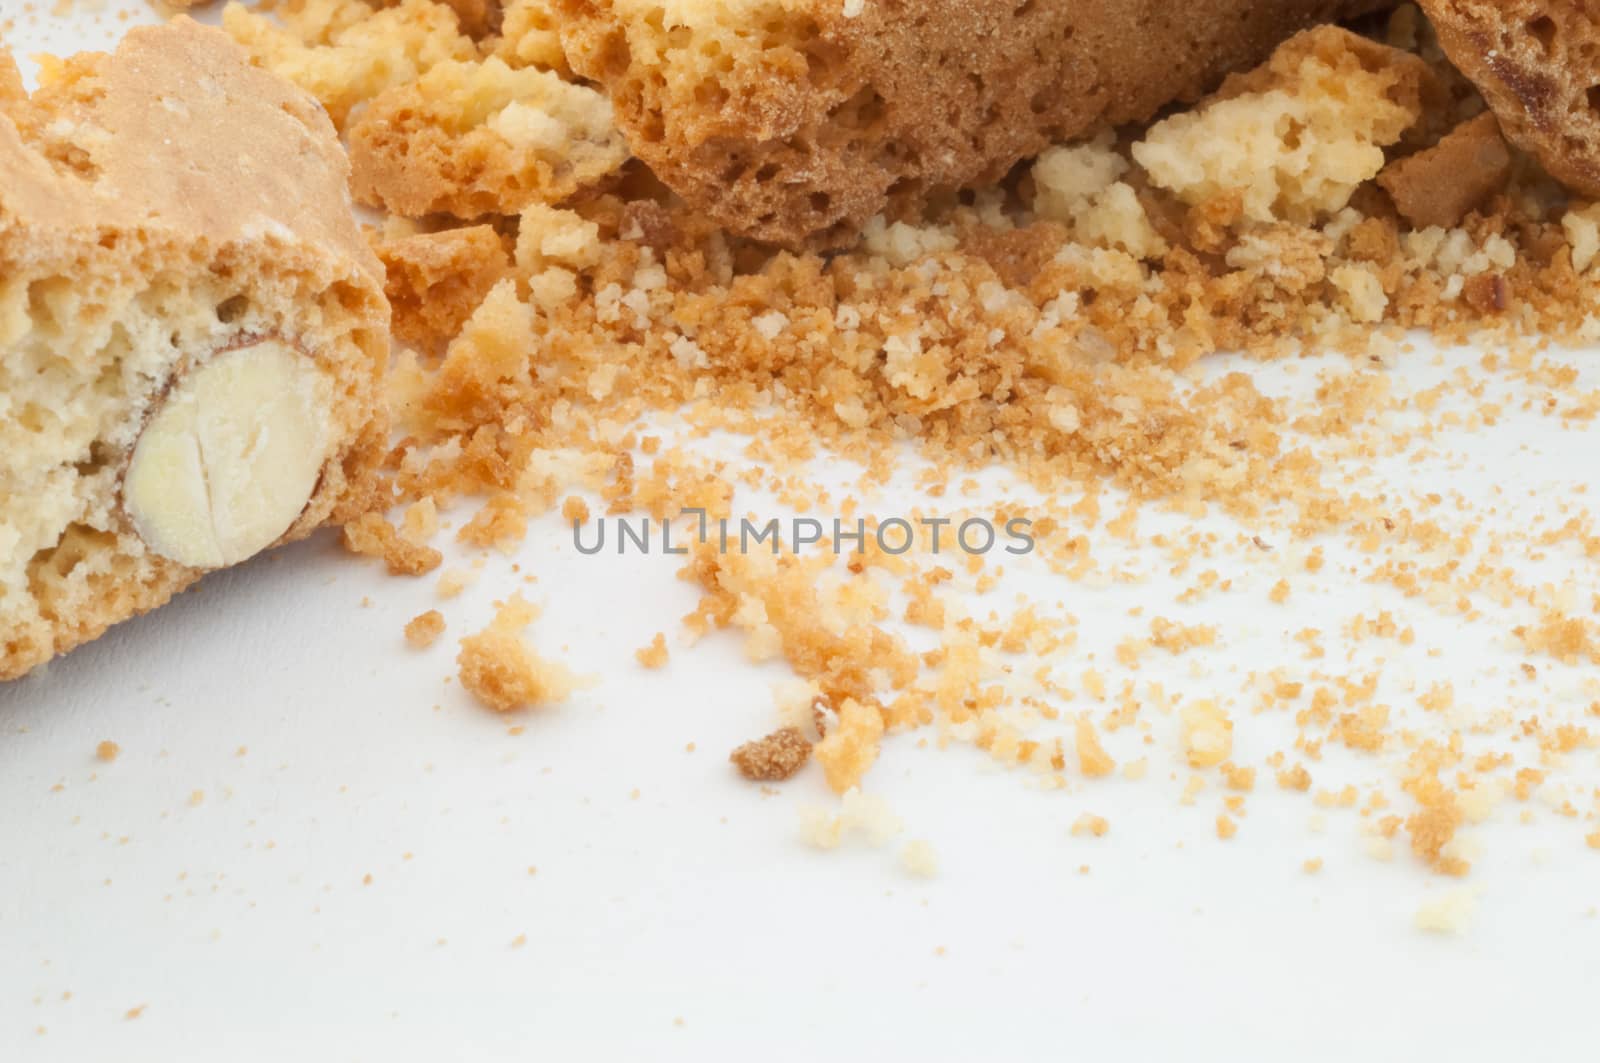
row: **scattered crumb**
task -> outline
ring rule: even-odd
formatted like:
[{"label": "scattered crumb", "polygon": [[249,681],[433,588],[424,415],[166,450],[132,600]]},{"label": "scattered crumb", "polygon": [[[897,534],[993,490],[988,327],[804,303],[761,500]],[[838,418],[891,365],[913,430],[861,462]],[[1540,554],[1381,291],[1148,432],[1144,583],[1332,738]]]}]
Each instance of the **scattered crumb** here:
[{"label": "scattered crumb", "polygon": [[923,878],[935,878],[939,872],[939,864],[937,854],[931,843],[921,839],[915,839],[908,842],[901,851],[901,864],[906,871],[916,877]]},{"label": "scattered crumb", "polygon": [[1087,836],[1102,837],[1109,831],[1109,821],[1104,817],[1096,814],[1084,813],[1075,820],[1071,828],[1071,834],[1076,837]]},{"label": "scattered crumb", "polygon": [[483,632],[461,639],[458,661],[460,682],[480,703],[498,712],[552,704],[566,700],[579,685],[577,678],[564,666],[546,660],[533,653],[522,640],[520,632],[536,618],[538,611],[518,595],[498,604],[495,618]]},{"label": "scattered crumb", "polygon": [[798,772],[811,755],[812,746],[797,727],[786,727],[772,733],[761,739],[741,745],[732,752],[730,759],[744,778],[753,781],[780,781],[788,779]]},{"label": "scattered crumb", "polygon": [[412,648],[420,650],[430,647],[445,630],[445,621],[443,615],[437,610],[429,610],[411,619],[405,626],[404,632],[406,641]]},{"label": "scattered crumb", "polygon": [[1421,931],[1444,934],[1459,934],[1465,930],[1476,908],[1476,893],[1471,887],[1456,887],[1445,891],[1423,903],[1416,912],[1414,921],[1417,928]]},{"label": "scattered crumb", "polygon": [[635,651],[635,657],[642,666],[649,669],[660,669],[668,663],[669,655],[664,632],[657,632],[649,645]]}]

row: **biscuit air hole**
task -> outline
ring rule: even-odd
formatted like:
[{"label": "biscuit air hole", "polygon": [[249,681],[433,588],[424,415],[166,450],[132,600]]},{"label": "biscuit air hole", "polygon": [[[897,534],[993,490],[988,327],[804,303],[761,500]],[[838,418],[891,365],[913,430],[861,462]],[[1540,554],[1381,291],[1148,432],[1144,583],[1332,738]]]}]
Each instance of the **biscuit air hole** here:
[{"label": "biscuit air hole", "polygon": [[1586,93],[1587,104],[1589,108],[1596,116],[1600,116],[1600,83],[1589,88]]},{"label": "biscuit air hole", "polygon": [[1546,55],[1551,54],[1554,48],[1557,31],[1554,21],[1548,16],[1541,16],[1527,23],[1527,31],[1538,43]]},{"label": "biscuit air hole", "polygon": [[249,308],[249,298],[240,293],[221,302],[217,307],[216,314],[219,322],[225,324],[232,324],[242,318]]}]

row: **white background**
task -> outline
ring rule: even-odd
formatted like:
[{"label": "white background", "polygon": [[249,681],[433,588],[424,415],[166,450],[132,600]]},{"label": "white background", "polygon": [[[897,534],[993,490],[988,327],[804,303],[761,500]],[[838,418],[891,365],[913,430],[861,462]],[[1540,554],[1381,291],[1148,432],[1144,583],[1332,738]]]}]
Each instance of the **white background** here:
[{"label": "white background", "polygon": [[[676,621],[697,599],[668,558],[580,558],[555,520],[537,524],[519,560],[531,585],[493,556],[472,590],[447,608],[449,635],[425,654],[403,648],[404,620],[436,603],[431,581],[392,580],[320,537],[226,574],[25,681],[0,688],[0,1059],[403,1059],[616,1057],[715,1059],[1061,1057],[1152,1059],[1577,1058],[1592,1055],[1600,950],[1600,855],[1584,848],[1577,825],[1546,816],[1522,828],[1509,808],[1475,832],[1477,910],[1460,936],[1425,935],[1412,927],[1418,906],[1459,885],[1427,874],[1403,853],[1389,863],[1368,858],[1353,822],[1262,786],[1231,843],[1214,838],[1216,796],[1183,808],[1162,745],[1152,751],[1152,777],[1046,793],[968,750],[914,750],[915,737],[891,740],[869,784],[907,823],[894,844],[821,853],[801,843],[797,808],[830,800],[815,769],[768,795],[734,777],[726,751],[773,726],[771,686],[784,670],[750,665],[730,635],[686,648]],[[601,682],[560,708],[504,719],[475,708],[451,682],[455,639],[485,623],[494,600],[518,588],[546,609],[530,639]],[[1473,459],[1461,472],[1413,468],[1471,493],[1514,482],[1559,500],[1575,481],[1600,485],[1590,440],[1514,414],[1494,434],[1462,438]],[[1295,614],[1267,615],[1246,595],[1214,601],[1203,617],[1229,633],[1209,673],[1277,664],[1286,630],[1388,602],[1375,587],[1332,585]],[[80,0],[80,15],[21,17],[10,42],[20,52],[103,46],[126,26],[113,3],[98,15]],[[1462,678],[1516,667],[1505,645],[1418,612],[1419,641],[1451,648],[1433,667]],[[1098,593],[1063,583],[1061,595],[1113,641],[1130,602],[1168,603],[1177,588],[1156,583]],[[943,867],[932,881],[907,875],[896,850],[910,836],[930,839]],[[632,651],[664,629],[674,658],[661,674],[638,668]],[[1072,838],[1068,827],[1085,810],[1112,820],[1105,839]],[[1264,756],[1286,737],[1240,727],[1240,753]],[[1443,372],[1417,357],[1397,371],[1404,380]],[[93,756],[107,738],[123,750],[110,765]],[[1574,668],[1556,682],[1575,690],[1588,675]],[[1265,590],[1276,573],[1241,571]]]}]

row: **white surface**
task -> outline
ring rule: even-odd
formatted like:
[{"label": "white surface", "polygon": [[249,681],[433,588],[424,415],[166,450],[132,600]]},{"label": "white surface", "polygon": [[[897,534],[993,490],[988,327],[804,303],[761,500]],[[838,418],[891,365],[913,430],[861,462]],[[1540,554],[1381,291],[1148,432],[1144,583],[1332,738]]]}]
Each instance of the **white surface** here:
[{"label": "white surface", "polygon": [[[206,581],[202,588],[0,694],[0,1060],[149,1059],[498,1059],[615,1057],[724,1059],[1048,1057],[1156,1059],[1553,1058],[1590,1055],[1600,939],[1600,855],[1583,848],[1578,825],[1549,816],[1519,828],[1509,807],[1473,833],[1483,847],[1468,885],[1481,895],[1466,934],[1425,936],[1411,926],[1417,905],[1458,884],[1428,875],[1403,853],[1387,864],[1365,857],[1353,813],[1324,813],[1262,780],[1233,842],[1215,839],[1216,791],[1190,809],[1177,804],[1170,742],[1153,747],[1150,781],[1111,780],[1051,794],[965,750],[914,750],[915,736],[891,740],[869,783],[908,824],[894,846],[816,853],[798,841],[797,806],[827,798],[815,769],[768,797],[733,777],[725,752],[772,725],[770,685],[784,670],[747,664],[731,635],[685,648],[676,622],[697,600],[668,558],[581,558],[555,519],[537,524],[519,561],[538,581],[526,585],[496,556],[467,595],[447,607],[449,634],[426,654],[402,647],[402,623],[435,603],[432,580],[391,580],[322,537]],[[1520,659],[1481,625],[1462,629],[1382,588],[1328,579],[1274,613],[1246,594],[1208,601],[1183,619],[1220,624],[1227,637],[1196,678],[1186,660],[1147,669],[1170,686],[1237,690],[1244,671],[1294,660],[1286,632],[1381,606],[1418,625],[1417,652],[1395,652],[1384,676],[1446,674],[1488,698]],[[472,706],[450,681],[455,639],[485,623],[495,599],[519,588],[545,608],[531,641],[602,681],[558,710],[501,719]],[[1519,521],[1600,480],[1588,438],[1514,411],[1491,433],[1458,435],[1466,464],[1405,466],[1406,485],[1490,494],[1498,483],[1532,490]],[[1097,591],[1061,584],[1070,609],[1085,617],[1085,650],[1142,629],[1127,607],[1169,608],[1175,586],[1154,579]],[[18,51],[101,45],[122,23],[107,16],[18,26]],[[1240,758],[1253,763],[1293,733],[1268,718],[1240,722]],[[911,836],[933,841],[944,870],[926,882],[899,869],[897,846]],[[663,629],[675,654],[665,673],[645,673],[631,655]],[[1099,841],[1068,836],[1080,812],[1106,814],[1113,830]],[[1554,690],[1578,690],[1594,669],[1552,667]],[[1264,593],[1279,573],[1266,561],[1236,573]],[[1443,373],[1420,356],[1401,363],[1402,384]],[[1583,716],[1577,694],[1546,705],[1550,717]],[[1583,751],[1569,774],[1593,779],[1594,751]],[[122,746],[114,764],[93,759],[104,738]],[[1385,776],[1351,759],[1351,779]],[[1327,861],[1320,876],[1300,870],[1312,855]],[[1249,368],[1292,383],[1294,370]]]}]

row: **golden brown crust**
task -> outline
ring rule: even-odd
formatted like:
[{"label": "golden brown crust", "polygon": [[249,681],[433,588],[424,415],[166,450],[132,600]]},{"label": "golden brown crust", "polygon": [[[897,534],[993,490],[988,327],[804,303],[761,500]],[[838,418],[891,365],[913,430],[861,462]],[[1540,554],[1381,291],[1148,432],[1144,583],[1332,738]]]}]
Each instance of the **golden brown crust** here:
[{"label": "golden brown crust", "polygon": [[1193,99],[1214,86],[1222,74],[1265,57],[1278,42],[1308,25],[1382,8],[1388,0],[1203,0],[1179,5],[1162,0],[1065,0],[999,5],[971,0],[822,0],[793,4],[755,0],[737,5],[680,5],[661,18],[659,8],[626,0],[558,0],[564,42],[575,71],[607,87],[633,151],[694,207],[739,233],[781,243],[836,244],[888,204],[913,202],[930,192],[996,179],[1020,159],[1098,126],[1144,119],[1174,99]]},{"label": "golden brown crust", "polygon": [[1477,85],[1495,112],[1507,138],[1537,157],[1552,176],[1587,196],[1600,196],[1600,5],[1593,0],[1421,0],[1450,59]]}]

